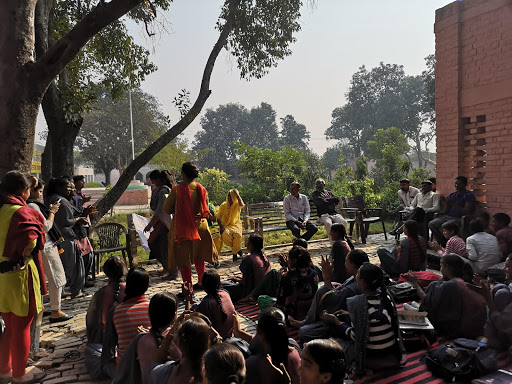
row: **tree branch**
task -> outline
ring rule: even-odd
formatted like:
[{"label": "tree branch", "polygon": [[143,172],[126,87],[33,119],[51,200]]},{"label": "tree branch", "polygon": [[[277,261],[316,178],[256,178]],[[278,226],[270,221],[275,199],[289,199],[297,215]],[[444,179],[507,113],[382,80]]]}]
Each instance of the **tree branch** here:
[{"label": "tree branch", "polygon": [[186,129],[199,114],[211,93],[210,86],[211,75],[217,58],[234,27],[235,21],[235,13],[242,0],[230,0],[228,16],[217,41],[214,46],[209,56],[204,69],[199,93],[191,109],[174,126],[161,136],[131,162],[122,174],[116,184],[103,198],[98,201],[96,205],[98,212],[94,219],[94,224],[113,207],[138,171],[142,167],[150,161],[159,151]]},{"label": "tree branch", "polygon": [[85,44],[105,27],[114,21],[118,19],[142,2],[142,0],[113,0],[108,3],[101,2],[78,22],[71,30],[51,47],[37,60],[32,69],[32,74],[36,80],[35,84],[40,90],[44,92],[50,83],[78,53]]}]

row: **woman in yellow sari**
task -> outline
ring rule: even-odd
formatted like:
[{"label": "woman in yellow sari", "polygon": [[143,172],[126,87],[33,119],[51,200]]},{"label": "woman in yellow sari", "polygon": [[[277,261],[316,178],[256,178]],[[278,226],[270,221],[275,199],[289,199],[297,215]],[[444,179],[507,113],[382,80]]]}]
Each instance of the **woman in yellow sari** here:
[{"label": "woman in yellow sari", "polygon": [[215,244],[219,254],[223,243],[232,249],[233,261],[237,261],[237,256],[241,252],[243,227],[240,218],[241,209],[244,207],[244,203],[237,189],[233,189],[228,192],[226,202],[222,203],[216,216],[220,229],[221,237],[215,240]]},{"label": "woman in yellow sari", "polygon": [[169,270],[179,267],[184,284],[192,291],[192,264],[195,265],[200,283],[205,270],[205,261],[212,263],[217,254],[206,219],[210,217],[210,212],[208,208],[208,197],[207,192],[201,184],[194,181],[198,176],[199,172],[195,164],[188,162],[182,165],[181,178],[183,182],[174,187],[165,202],[162,211],[168,215],[173,214],[168,235],[169,242],[168,265]]}]

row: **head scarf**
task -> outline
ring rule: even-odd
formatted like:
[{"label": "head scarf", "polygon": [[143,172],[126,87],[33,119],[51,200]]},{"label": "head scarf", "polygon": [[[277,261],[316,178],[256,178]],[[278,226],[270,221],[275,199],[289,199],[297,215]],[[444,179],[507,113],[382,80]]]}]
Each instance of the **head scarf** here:
[{"label": "head scarf", "polygon": [[233,189],[229,191],[228,195],[231,196],[232,204],[230,205],[227,197],[225,202],[221,204],[217,217],[219,219],[223,226],[233,226],[238,222],[240,218],[240,214],[242,207],[240,207],[238,200],[237,195]]}]

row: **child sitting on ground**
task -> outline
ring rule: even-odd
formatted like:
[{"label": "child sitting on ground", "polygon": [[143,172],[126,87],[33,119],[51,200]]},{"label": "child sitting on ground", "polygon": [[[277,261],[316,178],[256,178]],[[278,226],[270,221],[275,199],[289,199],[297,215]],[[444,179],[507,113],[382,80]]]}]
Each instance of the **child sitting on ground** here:
[{"label": "child sitting on ground", "polygon": [[456,254],[467,259],[468,255],[466,248],[466,244],[464,240],[458,236],[459,229],[456,223],[450,222],[445,222],[441,227],[442,233],[444,237],[448,240],[445,248],[442,247],[437,241],[433,241],[428,243],[430,247],[434,249],[439,255],[439,256],[443,257],[449,254]]}]

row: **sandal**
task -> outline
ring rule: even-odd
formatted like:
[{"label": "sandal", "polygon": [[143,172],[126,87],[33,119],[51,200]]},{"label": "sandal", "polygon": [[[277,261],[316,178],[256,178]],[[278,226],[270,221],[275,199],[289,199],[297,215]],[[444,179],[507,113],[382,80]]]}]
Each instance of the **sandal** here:
[{"label": "sandal", "polygon": [[75,349],[65,353],[63,357],[64,361],[69,362],[75,361],[79,359],[81,357],[81,353],[77,350]]},{"label": "sandal", "polygon": [[[15,378],[12,379],[12,383],[23,384],[31,384],[38,383],[47,376],[47,373],[35,367],[29,367],[26,372],[25,375],[20,378],[14,379]],[[23,380],[22,379],[27,376],[27,378]]]}]

